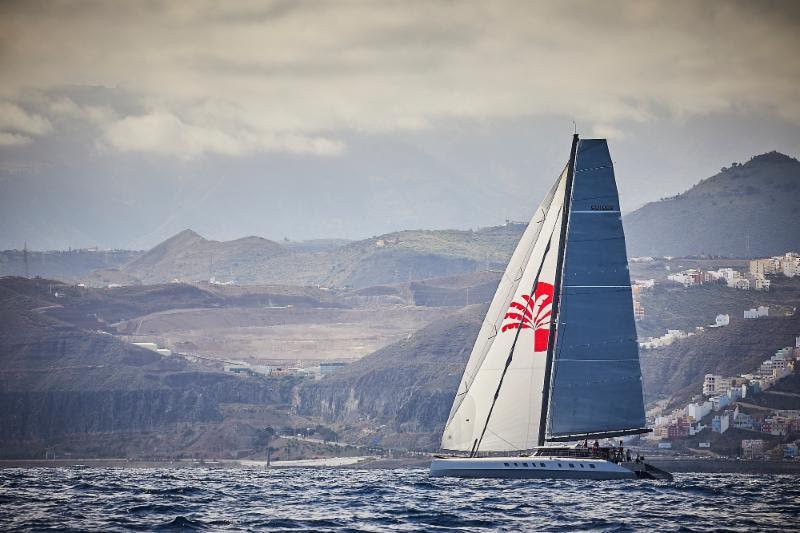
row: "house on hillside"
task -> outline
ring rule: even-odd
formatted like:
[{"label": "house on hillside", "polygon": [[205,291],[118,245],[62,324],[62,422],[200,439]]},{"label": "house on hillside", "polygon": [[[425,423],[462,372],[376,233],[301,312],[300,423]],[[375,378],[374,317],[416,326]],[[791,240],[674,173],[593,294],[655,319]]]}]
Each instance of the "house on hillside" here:
[{"label": "house on hillside", "polygon": [[729,429],[731,417],[730,413],[727,411],[719,415],[713,417],[711,427],[713,432],[723,434]]},{"label": "house on hillside", "polygon": [[769,317],[769,306],[758,306],[760,307],[750,309],[744,311],[744,319],[754,319],[762,317]]},{"label": "house on hillside", "polygon": [[747,439],[741,441],[742,455],[744,459],[759,459],[763,458],[764,450],[764,441],[761,439]]}]

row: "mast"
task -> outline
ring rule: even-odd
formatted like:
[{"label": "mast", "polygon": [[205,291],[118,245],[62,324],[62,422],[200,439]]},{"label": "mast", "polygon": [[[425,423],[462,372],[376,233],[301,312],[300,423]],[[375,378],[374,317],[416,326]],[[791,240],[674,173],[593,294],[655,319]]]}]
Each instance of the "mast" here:
[{"label": "mast", "polygon": [[542,404],[538,438],[538,446],[544,446],[549,407],[551,375],[553,363],[558,317],[560,306],[560,298],[564,257],[571,202],[572,187],[574,179],[576,150],[579,136],[576,132],[573,137],[566,179],[561,225],[555,280],[553,291],[552,313],[550,328],[542,393]]}]

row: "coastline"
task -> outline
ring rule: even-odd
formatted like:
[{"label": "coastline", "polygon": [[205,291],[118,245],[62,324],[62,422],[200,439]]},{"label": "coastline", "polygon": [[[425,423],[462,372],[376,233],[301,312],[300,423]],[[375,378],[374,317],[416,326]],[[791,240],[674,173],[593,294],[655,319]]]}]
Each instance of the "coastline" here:
[{"label": "coastline", "polygon": [[[0,469],[21,468],[137,468],[163,469],[188,468],[226,469],[235,468],[266,468],[266,461],[242,460],[170,460],[164,461],[136,460],[120,458],[110,459],[73,459],[38,460],[22,459],[0,459]],[[800,475],[800,461],[783,461],[667,458],[660,457],[648,460],[652,465],[673,473],[736,473],[745,474]],[[353,457],[284,461],[276,461],[269,468],[279,469],[300,468],[381,469],[385,470],[402,469],[428,469],[430,458],[401,458]]]}]

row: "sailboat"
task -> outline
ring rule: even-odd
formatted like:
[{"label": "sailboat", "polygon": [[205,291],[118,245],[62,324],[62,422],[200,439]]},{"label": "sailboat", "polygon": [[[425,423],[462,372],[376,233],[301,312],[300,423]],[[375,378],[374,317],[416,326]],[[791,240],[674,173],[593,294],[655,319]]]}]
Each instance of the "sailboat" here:
[{"label": "sailboat", "polygon": [[431,476],[482,477],[619,479],[626,478],[671,478],[669,474],[627,454],[622,446],[600,446],[598,440],[646,433],[641,374],[626,250],[613,166],[605,139],[580,139],[576,133],[573,137],[568,163],[536,211],[510,259],[474,345],[442,435],[441,453],[433,458],[430,469]]}]

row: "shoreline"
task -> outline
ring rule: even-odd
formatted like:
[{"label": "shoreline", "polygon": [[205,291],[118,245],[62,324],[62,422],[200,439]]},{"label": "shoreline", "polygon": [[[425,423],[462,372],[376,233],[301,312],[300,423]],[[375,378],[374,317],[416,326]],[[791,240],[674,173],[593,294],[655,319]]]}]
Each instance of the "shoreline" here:
[{"label": "shoreline", "polygon": [[[430,458],[384,458],[365,456],[317,459],[304,459],[288,461],[275,461],[267,468],[266,461],[252,460],[169,460],[161,461],[114,458],[103,459],[99,458],[80,458],[45,460],[19,459],[0,459],[0,469],[25,468],[146,468],[158,469],[189,468],[235,469],[240,468],[277,469],[306,468],[375,469],[427,469],[430,462]],[[800,461],[733,460],[723,459],[689,459],[660,457],[647,460],[652,465],[673,473],[726,473],[792,475],[800,475]]]}]

